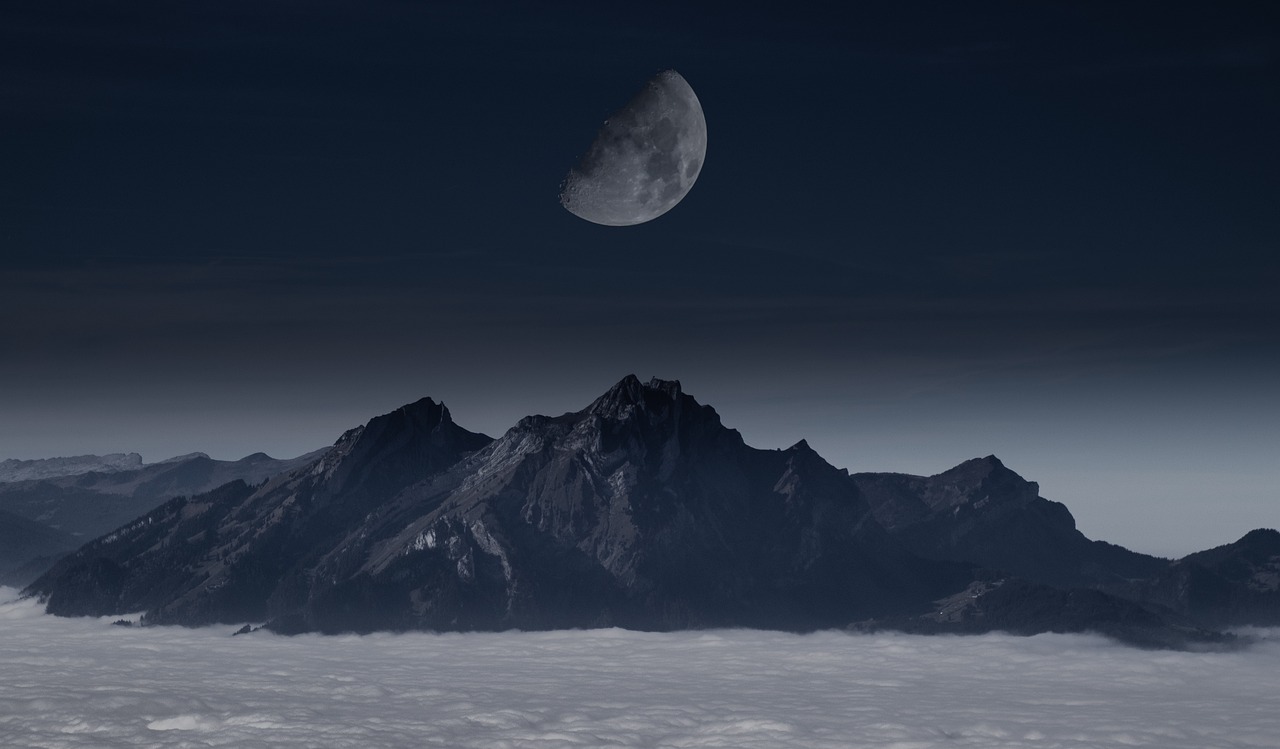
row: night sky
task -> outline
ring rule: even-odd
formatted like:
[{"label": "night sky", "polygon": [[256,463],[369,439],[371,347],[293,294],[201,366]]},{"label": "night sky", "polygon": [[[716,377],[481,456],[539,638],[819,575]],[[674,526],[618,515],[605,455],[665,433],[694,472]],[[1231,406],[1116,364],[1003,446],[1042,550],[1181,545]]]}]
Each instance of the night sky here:
[{"label": "night sky", "polygon": [[[345,429],[425,395],[445,401],[461,425],[498,436],[524,414],[576,411],[627,373],[676,379],[757,447],[785,447],[802,438],[839,467],[929,474],[992,452],[1072,510],[1085,533],[1151,553],[1178,555],[1280,523],[1280,15],[1270,2],[613,4],[345,2],[7,2],[0,6],[0,459],[138,450],[148,462],[196,450],[229,460],[260,450],[285,458],[329,444]],[[597,227],[561,209],[557,188],[605,119],[657,71],[676,68],[699,95],[708,123],[708,158],[694,189],[671,213],[638,227]]]}]

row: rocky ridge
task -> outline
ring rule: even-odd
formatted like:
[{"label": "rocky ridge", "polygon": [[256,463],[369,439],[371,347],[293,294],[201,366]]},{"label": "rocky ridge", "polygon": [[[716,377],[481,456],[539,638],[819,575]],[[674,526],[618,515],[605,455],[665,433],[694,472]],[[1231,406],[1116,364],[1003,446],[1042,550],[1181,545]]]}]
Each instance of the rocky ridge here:
[{"label": "rocky ridge", "polygon": [[444,406],[426,398],[348,431],[324,454],[257,487],[239,481],[202,495],[175,499],[70,555],[27,589],[60,615],[145,612],[147,623],[263,622],[276,631],[450,630],[616,626],[644,629],[746,626],[795,630],[891,627],[913,631],[1103,631],[1132,642],[1165,646],[1221,640],[1206,626],[1246,623],[1280,610],[1273,580],[1280,556],[1266,533],[1250,536],[1246,552],[1218,551],[1187,563],[1258,594],[1215,619],[1163,592],[1175,564],[1088,539],[1078,532],[1067,508],[1039,497],[1038,488],[989,455],[932,477],[848,473],[829,464],[803,441],[785,450],[756,450],[673,381],[627,377],[582,410],[555,417],[530,415],[496,440],[458,427]]}]

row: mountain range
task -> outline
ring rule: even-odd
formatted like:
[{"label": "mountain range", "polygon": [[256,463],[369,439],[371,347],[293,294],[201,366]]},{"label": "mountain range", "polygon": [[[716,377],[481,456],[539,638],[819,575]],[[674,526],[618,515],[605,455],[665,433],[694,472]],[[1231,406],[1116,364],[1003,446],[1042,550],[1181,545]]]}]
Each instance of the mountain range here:
[{"label": "mountain range", "polygon": [[145,465],[138,453],[0,462],[0,584],[18,586],[29,584],[63,555],[154,508],[175,496],[200,494],[237,479],[253,484],[313,461],[322,451],[286,460],[277,460],[258,452],[237,461],[219,461],[199,452]]},{"label": "mountain range", "polygon": [[207,492],[172,499],[68,554],[26,589],[57,615],[115,615],[143,611],[146,624],[262,622],[275,631],[480,630],[616,626],[650,630],[742,626],[802,631],[838,627],[936,632],[1097,630],[1140,645],[1169,646],[1221,642],[1223,626],[1280,623],[1280,533],[1256,530],[1235,544],[1174,561],[1139,554],[1081,535],[1066,507],[1040,497],[1038,488],[989,455],[931,477],[849,472],[830,465],[803,441],[785,450],[755,449],[673,381],[626,378],[582,410],[556,417],[526,416],[497,440],[464,429],[442,404],[424,398],[344,433],[332,447],[260,483],[240,478]]},{"label": "mountain range", "polygon": [[116,453],[105,455],[87,455],[29,460],[7,459],[0,462],[0,483],[5,483],[72,476],[93,472],[105,473],[142,468],[143,464],[142,456],[137,453]]}]

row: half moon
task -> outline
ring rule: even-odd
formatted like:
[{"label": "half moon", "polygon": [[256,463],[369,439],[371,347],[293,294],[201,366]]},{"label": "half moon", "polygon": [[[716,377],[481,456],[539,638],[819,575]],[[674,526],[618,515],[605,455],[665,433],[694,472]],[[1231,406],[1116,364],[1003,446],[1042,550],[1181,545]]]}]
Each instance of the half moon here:
[{"label": "half moon", "polygon": [[705,157],[707,139],[706,122],[699,100],[685,79],[675,70],[667,70],[650,79],[627,105],[607,120],[588,150],[566,176],[560,191],[561,204],[570,212],[588,221],[606,226],[626,226],[647,222],[669,211],[687,195],[700,173]]}]

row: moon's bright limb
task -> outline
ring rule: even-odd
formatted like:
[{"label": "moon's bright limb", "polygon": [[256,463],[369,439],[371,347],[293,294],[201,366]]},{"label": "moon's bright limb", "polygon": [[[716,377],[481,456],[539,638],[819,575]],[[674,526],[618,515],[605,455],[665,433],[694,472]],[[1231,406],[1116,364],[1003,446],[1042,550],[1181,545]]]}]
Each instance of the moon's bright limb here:
[{"label": "moon's bright limb", "polygon": [[705,118],[698,98],[683,77],[675,70],[667,70],[650,79],[625,107],[608,119],[588,150],[566,177],[560,192],[561,203],[567,210],[584,219],[601,225],[626,226],[649,221],[667,212],[684,198],[698,177],[705,158],[707,135]]}]

